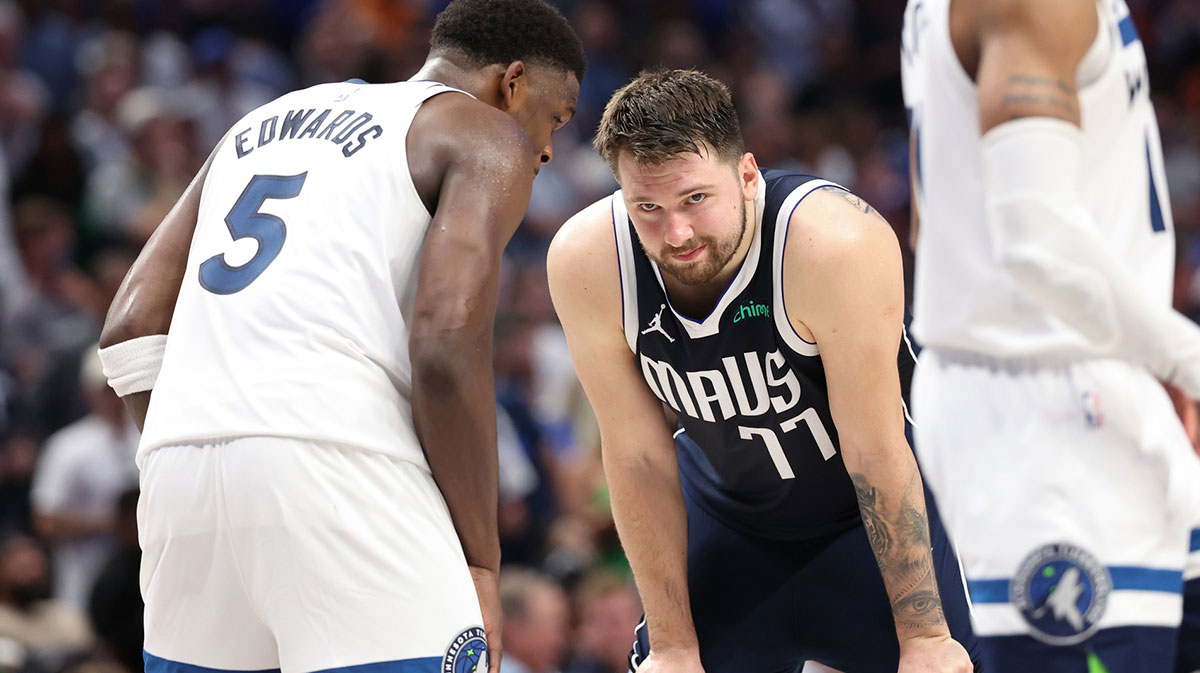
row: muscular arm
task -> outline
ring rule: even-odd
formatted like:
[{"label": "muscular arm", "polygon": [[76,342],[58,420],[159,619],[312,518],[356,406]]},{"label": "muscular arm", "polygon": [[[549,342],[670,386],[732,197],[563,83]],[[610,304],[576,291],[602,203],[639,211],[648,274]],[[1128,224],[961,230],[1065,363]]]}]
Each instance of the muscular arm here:
[{"label": "muscular arm", "polygon": [[1097,355],[1119,357],[1148,369],[1158,377],[1181,388],[1193,399],[1200,398],[1200,329],[1147,291],[1143,283],[1103,238],[1082,203],[1079,188],[1083,174],[1079,103],[1076,91],[1076,71],[1099,30],[1095,4],[1090,0],[1073,0],[1049,3],[1034,0],[962,0],[967,35],[955,46],[960,54],[978,51],[977,77],[988,228],[997,260],[1025,295],[1076,333],[1078,349]]},{"label": "muscular arm", "polygon": [[[206,162],[147,242],[119,288],[108,311],[99,342],[100,349],[138,337],[167,334],[186,267],[188,253],[197,222],[202,188],[213,160],[223,143],[219,143]],[[152,391],[148,390],[124,396],[122,400],[139,429],[143,427]]]},{"label": "muscular arm", "polygon": [[658,399],[649,391],[625,339],[621,322],[622,311],[617,261],[608,200],[603,200],[572,218],[557,235],[549,251],[547,266],[553,302],[565,331],[579,378],[595,412],[600,427],[604,468],[610,490],[614,519],[644,604],[656,658],[681,657],[698,668],[698,646],[690,611],[686,565],[686,521],[673,442]]},{"label": "muscular arm", "polygon": [[844,461],[855,488],[863,521],[892,605],[897,632],[903,653],[906,641],[921,637],[945,638],[949,636],[936,583],[921,478],[905,437],[900,381],[895,358],[902,338],[904,303],[902,264],[898,242],[890,227],[858,198],[839,189],[825,188],[811,194],[793,216],[783,280],[789,315],[800,317],[818,345],[825,368],[831,412],[836,426]]},{"label": "muscular arm", "polygon": [[443,94],[428,102],[418,114],[409,133],[409,152],[415,155],[443,157],[437,208],[424,242],[409,344],[413,375],[412,406],[415,426],[434,478],[445,499],[469,566],[493,572],[499,569],[500,553],[497,527],[498,478],[492,344],[501,254],[520,222],[528,205],[534,172],[533,153],[526,136],[508,115],[459,94]]}]

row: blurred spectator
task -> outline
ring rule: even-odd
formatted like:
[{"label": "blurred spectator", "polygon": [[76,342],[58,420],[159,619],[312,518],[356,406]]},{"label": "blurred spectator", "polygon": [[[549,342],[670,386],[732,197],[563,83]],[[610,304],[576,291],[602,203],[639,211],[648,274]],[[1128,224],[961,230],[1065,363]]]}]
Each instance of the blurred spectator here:
[{"label": "blurred spectator", "polygon": [[507,566],[502,569],[500,580],[499,595],[504,618],[502,630],[503,656],[501,660],[501,673],[557,673],[567,653],[570,621],[570,611],[566,595],[562,588],[545,576],[530,569]]},{"label": "blurred spectator", "polygon": [[37,149],[38,128],[48,105],[48,93],[44,84],[32,73],[19,66],[19,62],[25,25],[24,16],[15,2],[4,0],[0,2],[0,146],[13,173],[18,174],[23,170],[27,161]]},{"label": "blurred spectator", "polygon": [[90,40],[80,48],[79,68],[85,79],[82,108],[75,115],[71,123],[72,138],[85,163],[86,168],[89,172],[100,166],[125,161],[130,152],[129,141],[117,118],[119,103],[137,84],[137,44],[134,36],[110,30]]},{"label": "blurred spectator", "polygon": [[0,363],[4,358],[4,334],[18,305],[25,301],[30,291],[24,274],[10,209],[10,183],[7,165],[2,153],[0,153]]},{"label": "blurred spectator", "polygon": [[85,167],[72,139],[69,120],[62,116],[48,117],[41,126],[37,152],[32,156],[21,180],[13,185],[13,196],[17,201],[26,196],[41,196],[55,200],[75,212],[80,208],[86,181]]},{"label": "blurred spectator", "polygon": [[540,546],[540,535],[528,500],[540,484],[539,476],[511,417],[503,406],[497,405],[497,426],[499,481],[498,525],[503,557],[511,561],[522,562],[535,562]]},{"label": "blurred spectator", "polygon": [[574,601],[578,621],[574,657],[564,673],[626,673],[628,669],[628,657],[634,638],[634,633],[642,614],[642,608],[636,589],[627,579],[611,571],[599,570],[591,573],[581,580],[576,589]]},{"label": "blurred spectator", "polygon": [[365,71],[372,56],[370,48],[371,29],[368,14],[359,10],[352,2],[325,2],[312,18],[302,39],[300,62],[302,85],[306,86],[322,82],[341,81],[357,77],[367,79]]},{"label": "blurred spectator", "polygon": [[191,60],[195,68],[195,77],[180,94],[185,99],[191,118],[196,121],[197,143],[206,149],[215,146],[232,126],[247,113],[280,95],[284,91],[271,88],[259,81],[243,76],[236,66],[247,63],[255,56],[266,56],[269,60],[269,53],[244,45],[232,31],[223,27],[212,27],[199,32],[191,41]]},{"label": "blurred spectator", "polygon": [[79,46],[87,30],[81,23],[85,3],[80,0],[59,0],[52,2],[21,2],[28,12],[23,51],[24,60],[48,90],[52,110],[62,112],[74,103],[74,89],[77,83],[76,60]]},{"label": "blurred spectator", "polygon": [[13,433],[0,443],[0,535],[16,532],[25,533],[31,532],[31,506],[30,499],[31,481],[38,455],[38,444],[26,434]]},{"label": "blurred spectator", "polygon": [[118,547],[101,572],[91,593],[89,612],[93,629],[128,673],[139,673],[144,670],[143,650],[144,626],[143,622],[144,608],[139,584],[141,551],[138,541],[137,513],[139,491],[132,489],[121,494],[117,503],[116,535]]},{"label": "blurred spectator", "polygon": [[88,416],[56,433],[48,439],[35,475],[32,494],[35,531],[51,544],[55,581],[54,596],[86,610],[93,585],[115,546],[114,527],[117,502],[119,495],[138,484],[134,459],[138,438],[137,429],[129,419],[119,397],[109,388],[94,345],[83,358],[80,378],[91,412]]},{"label": "blurred spectator", "polygon": [[194,135],[190,124],[175,106],[168,92],[142,87],[123,97],[116,117],[122,129],[132,140],[133,153],[122,160],[98,166],[88,181],[86,204],[88,211],[101,232],[115,240],[142,245],[176,201],[199,168]]},{"label": "blurred spectator", "polygon": [[17,246],[30,292],[18,298],[19,303],[12,308],[12,317],[6,326],[0,346],[11,362],[18,380],[27,383],[34,381],[45,369],[52,354],[64,351],[72,351],[97,338],[100,324],[96,316],[87,313],[90,281],[70,263],[76,238],[74,221],[68,209],[58,202],[38,197],[30,197],[17,204],[13,215]]},{"label": "blurred spectator", "polygon": [[74,606],[66,602],[51,598],[49,569],[45,553],[33,539],[23,536],[12,536],[0,545],[0,643],[8,642],[6,656],[0,655],[6,670],[15,670],[33,673],[49,673],[60,670],[63,663],[92,644],[92,636],[83,614]]}]

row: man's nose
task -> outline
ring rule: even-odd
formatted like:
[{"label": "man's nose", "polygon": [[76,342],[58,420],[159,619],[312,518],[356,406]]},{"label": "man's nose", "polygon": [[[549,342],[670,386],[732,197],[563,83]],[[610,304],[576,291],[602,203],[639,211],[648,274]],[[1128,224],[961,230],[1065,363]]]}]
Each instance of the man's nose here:
[{"label": "man's nose", "polygon": [[678,248],[693,238],[694,234],[693,230],[686,218],[676,214],[670,214],[667,218],[667,223],[665,235],[665,241],[669,246]]}]

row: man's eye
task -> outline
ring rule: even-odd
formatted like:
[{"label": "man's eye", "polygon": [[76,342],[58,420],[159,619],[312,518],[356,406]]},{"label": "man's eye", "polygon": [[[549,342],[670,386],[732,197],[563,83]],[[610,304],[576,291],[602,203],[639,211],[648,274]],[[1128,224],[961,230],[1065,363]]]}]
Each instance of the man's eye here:
[{"label": "man's eye", "polygon": [[694,204],[702,202],[706,197],[706,195],[702,193],[696,193],[688,197],[688,201]]},{"label": "man's eye", "polygon": [[641,203],[643,204],[638,204],[638,208],[644,212],[651,212],[657,209],[659,207],[655,204],[647,203]]}]

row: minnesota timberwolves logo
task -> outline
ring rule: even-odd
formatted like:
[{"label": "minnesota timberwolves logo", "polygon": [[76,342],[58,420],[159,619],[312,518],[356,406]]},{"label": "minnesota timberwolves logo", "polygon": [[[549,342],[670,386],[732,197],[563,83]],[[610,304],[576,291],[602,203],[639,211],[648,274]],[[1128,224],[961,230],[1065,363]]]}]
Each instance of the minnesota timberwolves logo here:
[{"label": "minnesota timberwolves logo", "polygon": [[487,646],[485,633],[482,628],[472,627],[461,632],[450,644],[443,659],[441,673],[482,673],[488,669]]},{"label": "minnesota timberwolves logo", "polygon": [[1082,641],[1089,637],[1096,628],[1105,608],[1107,599],[1112,589],[1112,582],[1108,571],[1093,555],[1081,548],[1067,543],[1055,543],[1042,546],[1032,552],[1020,565],[1010,585],[1010,599],[1030,625],[1033,637],[1053,645],[1071,645]]}]

